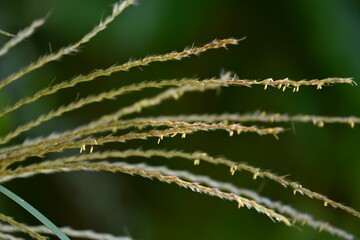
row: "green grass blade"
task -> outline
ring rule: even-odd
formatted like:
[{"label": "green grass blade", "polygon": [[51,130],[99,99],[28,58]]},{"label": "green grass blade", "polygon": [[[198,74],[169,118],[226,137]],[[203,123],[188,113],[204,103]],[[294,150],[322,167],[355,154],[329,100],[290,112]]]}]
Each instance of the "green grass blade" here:
[{"label": "green grass blade", "polygon": [[0,192],[1,192],[8,197],[14,201],[25,209],[35,217],[42,223],[52,231],[59,239],[64,240],[70,240],[62,231],[47,218],[37,210],[24,200],[18,196],[17,195],[1,185],[0,186]]}]

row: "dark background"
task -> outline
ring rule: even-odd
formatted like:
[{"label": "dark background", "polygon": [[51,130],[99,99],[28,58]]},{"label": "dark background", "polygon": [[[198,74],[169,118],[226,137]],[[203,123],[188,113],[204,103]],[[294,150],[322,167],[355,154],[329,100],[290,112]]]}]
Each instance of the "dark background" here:
[{"label": "dark background", "polygon": [[[1,90],[0,103],[2,108],[42,88],[94,70],[125,62],[132,58],[138,58],[182,49],[187,46],[204,44],[218,38],[247,36],[246,40],[225,50],[212,50],[198,57],[137,68],[62,91],[23,108],[0,119],[2,136],[19,125],[77,98],[136,82],[187,77],[209,78],[219,76],[221,69],[234,71],[242,78],[253,79],[276,78],[307,79],[333,77],[353,77],[359,84],[360,74],[360,2],[355,0],[251,1],[196,1],[142,0],[138,6],[129,8],[91,42],[83,46],[77,56],[66,56],[61,61],[49,64]],[[238,209],[235,204],[142,178],[110,173],[69,173],[15,180],[5,185],[25,199],[60,226],[67,225],[80,229],[90,229],[122,235],[128,234],[135,239],[296,239],[337,239],[307,227],[291,228],[273,222],[252,210]],[[158,146],[155,139],[110,145],[110,149],[144,148],[179,149],[190,151],[203,150],[214,156],[223,156],[238,162],[245,162],[283,175],[290,174],[289,178],[345,204],[360,210],[360,177],[359,126],[352,129],[347,125],[326,125],[321,129],[310,124],[287,123],[284,127],[296,129],[280,136],[278,141],[271,137],[246,134],[230,138],[223,132],[199,133],[183,139],[166,139]],[[220,95],[214,92],[186,94],[180,101],[167,101],[155,108],[147,109],[142,115],[238,112],[242,113],[260,110],[293,114],[301,113],[308,114],[346,116],[360,116],[360,95],[358,86],[337,85],[318,91],[313,87],[303,88],[296,94],[289,90],[284,93],[276,89],[263,91],[263,87],[223,89]],[[0,29],[14,33],[28,25],[35,19],[52,12],[46,24],[31,37],[0,59],[0,75],[1,79],[49,51],[49,45],[54,50],[78,40],[111,12],[112,1],[37,1],[0,1]],[[360,236],[359,220],[340,210],[322,207],[323,203],[300,196],[294,197],[291,190],[264,179],[253,180],[249,173],[239,173],[230,178],[228,168],[203,163],[195,168],[191,162],[178,159],[169,161],[155,158],[144,160],[154,165],[165,164],[171,168],[186,169],[199,174],[208,174],[219,180],[228,181],[259,191],[262,195],[281,201]],[[147,90],[113,100],[88,106],[51,121],[24,134],[10,144],[18,143],[26,139],[72,128],[139,99],[157,94],[158,90]],[[38,224],[31,216],[11,201],[1,197],[0,211],[31,224]],[[0,36],[1,44],[9,40],[4,36]],[[144,159],[128,159],[139,163]]]}]

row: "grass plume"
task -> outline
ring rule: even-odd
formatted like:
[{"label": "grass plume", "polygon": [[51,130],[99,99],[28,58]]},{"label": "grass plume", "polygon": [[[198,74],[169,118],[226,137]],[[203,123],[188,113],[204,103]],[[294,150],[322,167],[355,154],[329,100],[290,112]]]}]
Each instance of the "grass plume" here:
[{"label": "grass plume", "polygon": [[[220,78],[199,79],[195,78],[169,79],[158,81],[147,81],[125,85],[109,91],[103,91],[96,95],[90,95],[56,108],[20,126],[0,137],[0,183],[5,183],[15,179],[32,177],[38,174],[49,174],[78,171],[103,171],[133,175],[156,180],[195,192],[215,197],[236,203],[238,207],[246,207],[252,209],[288,226],[296,226],[299,222],[317,230],[324,231],[344,239],[355,239],[354,235],[292,207],[260,195],[253,190],[237,187],[238,182],[226,183],[214,178],[185,171],[170,169],[166,166],[154,167],[146,159],[159,157],[167,159],[180,159],[190,161],[196,166],[203,162],[225,167],[231,176],[241,171],[251,173],[253,181],[259,178],[268,179],[293,191],[294,195],[298,193],[319,201],[324,205],[339,209],[356,218],[360,218],[360,212],[344,204],[331,199],[294,181],[246,163],[238,162],[222,157],[213,156],[203,151],[189,152],[173,149],[169,150],[149,149],[118,149],[110,151],[104,150],[101,146],[107,147],[110,143],[122,144],[129,141],[154,139],[158,144],[166,138],[171,139],[177,137],[184,138],[189,134],[194,134],[206,131],[225,131],[230,137],[244,133],[255,133],[260,136],[267,135],[277,136],[291,132],[280,124],[294,122],[311,123],[319,127],[333,123],[346,124],[353,128],[360,122],[359,117],[322,116],[316,115],[256,112],[245,114],[236,113],[208,114],[142,116],[132,117],[131,115],[140,114],[145,109],[158,106],[167,100],[177,100],[190,92],[200,93],[209,90],[216,90],[226,87],[261,87],[265,90],[269,87],[277,88],[283,92],[288,89],[298,93],[300,88],[311,87],[321,90],[326,86],[340,84],[357,85],[353,78],[331,78],[304,80],[276,79],[268,78],[261,80],[244,79],[224,73]],[[204,45],[187,47],[183,51],[154,55],[93,71],[39,90],[32,95],[24,98],[0,110],[0,118],[34,102],[63,90],[75,87],[81,83],[94,81],[100,77],[107,77],[117,72],[128,71],[135,67],[147,66],[153,63],[180,60],[214,49],[225,48],[235,45],[246,38],[227,38],[214,40]],[[126,94],[131,94],[151,88],[161,88],[161,92],[151,97],[143,98],[119,109],[112,113],[99,115],[97,119],[62,132],[53,128],[53,133],[47,136],[29,138],[23,142],[19,140],[23,134],[53,119],[91,104],[104,102]],[[0,220],[5,223],[0,225],[0,236],[4,239],[17,239],[15,232],[23,232],[35,239],[46,239],[43,235],[55,234],[61,239],[68,239],[67,236],[92,239],[121,240],[130,238],[100,233],[90,230],[75,230],[69,227],[57,227],[40,216],[41,221],[45,226],[28,226],[0,213]],[[114,5],[112,13],[76,42],[44,56],[0,81],[0,90],[23,76],[65,56],[76,53],[82,45],[90,41],[107,27],[121,13],[129,6],[136,3],[132,0],[124,0]],[[45,18],[33,22],[30,26],[19,32],[0,48],[0,56],[6,55],[9,50],[29,36],[45,22]],[[15,195],[8,194],[7,189],[0,186],[0,190],[39,219],[40,213]],[[142,159],[144,163],[134,164],[124,161],[130,158]],[[53,158],[51,154],[65,152],[62,158]],[[29,161],[32,157],[40,157],[35,160]],[[260,127],[254,123],[267,125]],[[78,151],[75,155],[73,149]]]}]

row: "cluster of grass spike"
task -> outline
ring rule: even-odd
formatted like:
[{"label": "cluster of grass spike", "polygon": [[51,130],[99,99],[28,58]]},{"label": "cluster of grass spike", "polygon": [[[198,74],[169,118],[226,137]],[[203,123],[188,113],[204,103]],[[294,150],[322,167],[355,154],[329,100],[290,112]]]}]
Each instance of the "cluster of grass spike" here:
[{"label": "cluster of grass spike", "polygon": [[[241,170],[251,173],[253,179],[266,178],[304,195],[322,201],[324,206],[338,208],[360,219],[360,213],[354,209],[332,200],[321,194],[304,187],[300,184],[275,174],[244,163],[235,162],[224,158],[214,157],[204,152],[185,152],[177,150],[160,150],[156,149],[142,150],[134,149],[97,152],[96,146],[114,142],[119,143],[140,139],[156,138],[159,144],[165,137],[181,137],[203,131],[227,131],[230,136],[242,133],[255,133],[259,135],[272,135],[276,137],[286,131],[282,126],[262,127],[247,124],[252,123],[311,122],[320,128],[326,123],[336,123],[349,124],[352,128],[360,122],[358,117],[339,117],[308,115],[300,115],[290,116],[286,114],[258,112],[247,114],[219,114],[136,117],[124,120],[125,116],[139,113],[146,108],[154,107],[169,99],[178,99],[188,92],[200,92],[227,87],[246,87],[261,84],[265,90],[270,86],[284,91],[289,88],[294,92],[298,92],[301,87],[313,86],[320,90],[326,85],[339,84],[355,84],[354,80],[347,78],[332,78],[294,81],[287,78],[276,80],[270,78],[259,81],[243,79],[226,74],[219,78],[199,79],[176,79],[136,83],[77,100],[65,106],[61,106],[18,127],[0,138],[0,161],[0,184],[14,179],[30,177],[39,174],[49,174],[58,172],[81,171],[111,171],[154,179],[204,194],[230,201],[236,202],[238,207],[247,207],[265,215],[274,220],[292,226],[300,223],[345,239],[354,239],[353,235],[322,221],[316,220],[309,214],[300,212],[289,206],[264,197],[249,189],[242,189],[232,184],[220,182],[208,176],[201,176],[183,171],[171,170],[165,167],[154,167],[147,164],[132,164],[126,163],[120,160],[133,157],[142,158],[160,157],[169,159],[176,158],[193,161],[196,166],[202,161],[228,167],[231,175]],[[43,137],[35,138],[17,144],[9,145],[10,141],[14,142],[22,134],[52,119],[90,104],[115,98],[121,95],[144,90],[148,88],[167,88],[157,95],[142,99],[120,109],[116,112],[101,116],[96,120],[73,129]],[[238,44],[242,39],[229,38],[216,40],[202,46],[186,48],[182,51],[152,56],[103,69],[97,70],[40,90],[32,95],[0,110],[0,117],[10,113],[45,96],[55,94],[63,89],[74,87],[83,82],[93,81],[102,76],[109,76],[114,73],[159,62],[178,60],[210,50]],[[58,228],[31,206],[22,204],[23,200],[1,185],[1,192],[13,199],[40,220],[45,226],[29,226],[19,222],[8,216],[0,213],[0,238],[5,239],[22,239],[11,235],[17,232],[23,232],[35,239],[45,239],[44,235],[54,234],[61,239],[68,239],[67,236],[109,240],[130,239],[129,237],[120,237],[88,231],[74,230],[68,227]],[[51,62],[78,51],[79,47],[89,41],[108,26],[124,9],[135,2],[131,0],[124,0],[115,5],[111,14],[103,21],[78,41],[53,53],[43,56],[36,61],[0,81],[0,90],[25,75]],[[34,33],[35,29],[44,24],[45,19],[35,20],[29,27],[14,35],[1,30],[0,33],[11,39],[0,48],[0,57],[4,55],[20,42]],[[15,163],[25,162],[32,156],[46,156],[50,153],[67,151],[71,149],[79,149],[78,154],[58,159],[47,159],[31,164],[20,165]]]}]

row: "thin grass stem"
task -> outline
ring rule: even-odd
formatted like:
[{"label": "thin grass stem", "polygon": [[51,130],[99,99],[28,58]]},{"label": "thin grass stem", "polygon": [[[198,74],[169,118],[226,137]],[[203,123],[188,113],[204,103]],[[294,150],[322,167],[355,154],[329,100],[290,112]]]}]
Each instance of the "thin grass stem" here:
[{"label": "thin grass stem", "polygon": [[[47,218],[37,210],[24,200],[6,188],[1,185],[0,186],[0,192],[1,192],[22,207],[36,218],[43,224],[49,228],[54,234],[62,240],[70,240],[63,232]],[[15,225],[24,231],[26,230],[27,233],[33,237],[35,237],[40,240],[44,240],[46,239],[38,234],[36,234],[30,230],[24,225],[14,222],[14,220],[5,221],[10,224],[15,226]],[[4,218],[6,216],[0,215]],[[5,218],[2,219],[5,220]]]},{"label": "thin grass stem", "polygon": [[[11,83],[20,78],[26,74],[35,70],[42,67],[48,63],[58,60],[65,55],[69,55],[74,53],[78,51],[79,47],[85,43],[88,42],[100,32],[104,30],[125,8],[134,3],[134,0],[124,0],[114,5],[113,10],[111,15],[107,17],[104,21],[102,21],[91,31],[84,36],[78,41],[66,47],[62,48],[55,53],[51,53],[40,58],[36,62],[32,63],[26,67],[11,75],[1,81],[0,82],[0,89],[1,89]],[[1,117],[4,114],[0,114]]]},{"label": "thin grass stem", "polygon": [[31,25],[24,29],[19,32],[12,38],[0,48],[0,57],[4,55],[12,48],[25,39],[32,35],[36,29],[37,28],[41,26],[45,23],[45,18],[41,18],[43,19],[38,19],[34,21],[33,21]]}]

